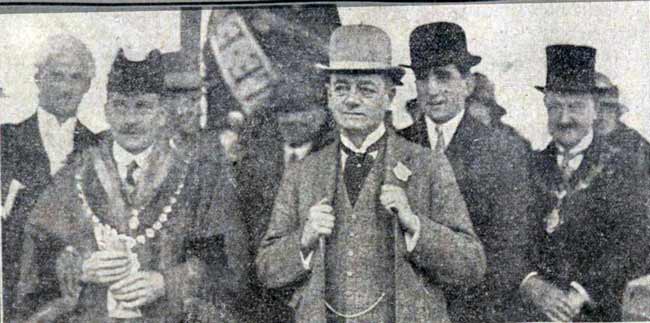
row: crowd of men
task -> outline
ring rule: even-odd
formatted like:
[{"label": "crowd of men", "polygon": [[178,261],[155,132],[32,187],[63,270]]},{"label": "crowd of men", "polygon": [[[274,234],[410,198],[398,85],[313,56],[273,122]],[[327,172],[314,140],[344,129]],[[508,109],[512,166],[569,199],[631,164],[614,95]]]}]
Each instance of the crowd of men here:
[{"label": "crowd of men", "polygon": [[[2,213],[3,315],[5,322],[446,322],[613,321],[644,319],[650,304],[647,279],[650,248],[650,146],[642,136],[619,120],[628,109],[619,102],[619,90],[608,77],[594,70],[598,52],[590,46],[559,44],[547,46],[547,84],[535,87],[542,92],[552,141],[541,151],[533,151],[528,141],[499,119],[508,111],[498,104],[489,77],[473,71],[482,58],[468,51],[465,31],[457,23],[437,22],[421,25],[410,33],[410,66],[393,64],[390,39],[382,29],[367,25],[341,26],[335,8],[233,10],[218,17],[251,22],[242,39],[261,43],[252,47],[265,61],[276,59],[284,82],[274,84],[262,110],[243,106],[241,86],[261,81],[252,68],[234,83],[218,65],[228,65],[228,58],[214,59],[219,39],[206,46],[207,80],[185,66],[187,53],[151,51],[143,61],[132,61],[119,49],[109,71],[104,112],[111,129],[96,135],[77,120],[78,107],[96,75],[94,57],[83,42],[69,35],[49,36],[36,65],[35,81],[39,91],[37,112],[22,123],[2,125]],[[396,129],[389,110],[407,69],[414,71],[417,96],[406,104],[414,123]],[[210,107],[220,109],[220,127],[201,129],[200,104],[205,86]],[[290,41],[268,30],[292,30],[302,41]],[[625,293],[632,281],[635,293]]]}]

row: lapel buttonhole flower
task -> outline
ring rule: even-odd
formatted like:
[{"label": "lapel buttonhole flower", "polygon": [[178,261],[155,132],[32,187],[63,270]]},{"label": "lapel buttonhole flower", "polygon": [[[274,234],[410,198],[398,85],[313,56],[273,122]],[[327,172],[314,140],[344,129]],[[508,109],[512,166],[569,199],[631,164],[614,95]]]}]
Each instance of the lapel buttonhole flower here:
[{"label": "lapel buttonhole flower", "polygon": [[409,178],[412,174],[411,170],[401,162],[398,162],[396,166],[393,169],[393,171],[396,176],[400,181],[407,182]]}]

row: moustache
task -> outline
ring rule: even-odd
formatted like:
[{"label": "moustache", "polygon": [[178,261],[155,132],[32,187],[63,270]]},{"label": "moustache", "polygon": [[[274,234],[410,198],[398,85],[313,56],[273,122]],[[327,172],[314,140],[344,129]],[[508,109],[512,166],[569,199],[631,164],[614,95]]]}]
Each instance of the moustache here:
[{"label": "moustache", "polygon": [[132,135],[139,134],[145,132],[139,126],[135,125],[127,125],[120,127],[118,130],[119,133],[127,135]]},{"label": "moustache", "polygon": [[555,127],[559,130],[572,130],[578,127],[579,126],[575,123],[567,123],[563,124],[559,124]]}]

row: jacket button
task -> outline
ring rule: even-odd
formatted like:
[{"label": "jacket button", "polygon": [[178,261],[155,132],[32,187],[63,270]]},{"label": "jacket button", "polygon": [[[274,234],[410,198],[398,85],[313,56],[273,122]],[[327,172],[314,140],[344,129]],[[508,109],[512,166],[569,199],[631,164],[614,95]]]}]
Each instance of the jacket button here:
[{"label": "jacket button", "polygon": [[351,249],[349,252],[348,250],[348,256],[352,257],[353,255],[354,257],[354,253]]},{"label": "jacket button", "polygon": [[353,276],[353,272],[349,271],[347,271],[346,274],[348,277],[352,277]]}]

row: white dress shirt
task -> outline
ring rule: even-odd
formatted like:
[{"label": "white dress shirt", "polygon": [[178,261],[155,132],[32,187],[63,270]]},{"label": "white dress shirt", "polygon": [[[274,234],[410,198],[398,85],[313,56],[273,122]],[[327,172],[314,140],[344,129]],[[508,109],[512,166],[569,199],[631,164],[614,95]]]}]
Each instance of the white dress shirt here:
[{"label": "white dress shirt", "polygon": [[593,140],[594,135],[593,130],[590,129],[589,133],[575,146],[569,150],[567,155],[565,148],[558,144],[557,143],[557,147],[559,152],[557,156],[557,165],[561,168],[564,162],[565,155],[574,156],[568,162],[568,166],[572,172],[578,169],[583,160],[584,156],[583,152],[590,146]]},{"label": "white dress shirt", "polygon": [[128,170],[126,169],[134,160],[139,167],[134,171],[133,176],[137,184],[140,180],[143,172],[148,166],[149,162],[148,158],[152,150],[152,145],[144,151],[136,155],[132,154],[124,149],[115,141],[112,148],[113,156],[116,162],[118,172],[120,179],[124,182],[126,178]]},{"label": "white dress shirt", "polygon": [[[356,147],[352,141],[342,134],[340,135],[341,143],[355,153],[365,154],[370,146],[371,146],[383,137],[386,131],[385,125],[382,123],[379,127],[367,136],[360,147]],[[405,232],[405,239],[407,251],[410,252],[414,250],[420,235],[420,222],[418,217],[416,215],[416,229],[414,233]],[[300,255],[303,266],[306,270],[310,270],[310,264],[313,254],[313,250],[305,257],[301,251]],[[345,165],[348,155],[343,151],[341,151],[341,169],[345,169]],[[369,152],[369,155],[374,159],[377,157],[378,151]]]},{"label": "white dress shirt", "polygon": [[438,137],[436,131],[436,127],[439,127],[442,131],[443,136],[444,140],[444,148],[446,149],[453,138],[463,117],[465,113],[465,108],[458,113],[458,114],[448,121],[442,124],[437,124],[427,116],[425,116],[425,121],[427,128],[428,139],[429,139],[431,149],[434,151],[437,144]]},{"label": "white dress shirt", "polygon": [[77,117],[72,117],[60,124],[58,120],[54,115],[39,107],[37,111],[37,116],[40,135],[47,155],[50,167],[50,174],[54,175],[63,167],[68,156],[73,151],[74,145],[74,132],[77,121]]}]

